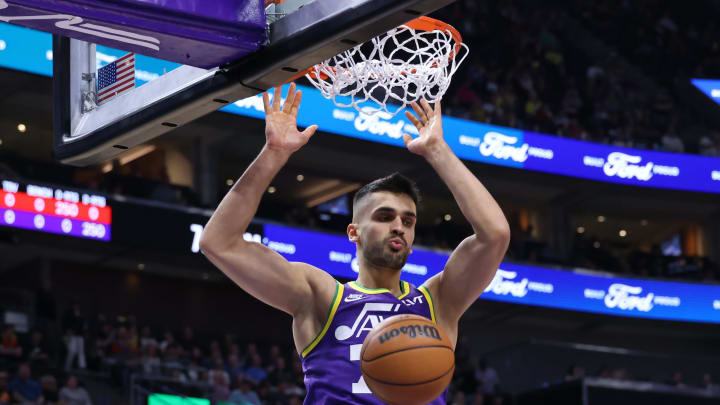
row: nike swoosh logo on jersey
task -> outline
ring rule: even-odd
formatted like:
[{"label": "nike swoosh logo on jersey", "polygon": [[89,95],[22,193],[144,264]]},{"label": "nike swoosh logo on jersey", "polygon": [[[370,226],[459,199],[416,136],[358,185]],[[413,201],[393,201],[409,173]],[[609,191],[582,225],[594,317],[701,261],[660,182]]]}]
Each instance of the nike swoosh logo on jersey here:
[{"label": "nike swoosh logo on jersey", "polygon": [[346,302],[352,302],[357,301],[366,297],[365,295],[361,294],[350,294],[343,300]]}]

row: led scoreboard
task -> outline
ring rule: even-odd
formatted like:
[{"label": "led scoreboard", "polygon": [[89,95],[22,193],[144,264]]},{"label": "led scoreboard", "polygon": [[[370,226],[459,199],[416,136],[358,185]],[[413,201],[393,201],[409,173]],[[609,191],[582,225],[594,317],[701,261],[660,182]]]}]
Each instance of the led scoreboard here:
[{"label": "led scoreboard", "polygon": [[55,234],[72,236],[109,242],[111,238],[111,210],[105,197],[54,187],[20,183],[2,179],[0,193],[0,226],[4,226]]}]

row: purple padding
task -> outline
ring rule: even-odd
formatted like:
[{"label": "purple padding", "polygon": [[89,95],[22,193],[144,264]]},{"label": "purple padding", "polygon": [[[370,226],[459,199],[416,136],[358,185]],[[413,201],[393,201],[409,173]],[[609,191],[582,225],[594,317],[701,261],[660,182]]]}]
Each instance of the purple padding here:
[{"label": "purple padding", "polygon": [[264,0],[217,0],[211,1],[189,0],[71,0],[0,0],[0,20],[26,27],[176,62],[206,68],[215,67],[257,51],[267,40]]},{"label": "purple padding", "polygon": [[45,215],[17,210],[11,210],[0,208],[0,226],[7,226],[17,228],[84,238],[105,241],[107,242],[111,240],[111,226],[104,224]]}]

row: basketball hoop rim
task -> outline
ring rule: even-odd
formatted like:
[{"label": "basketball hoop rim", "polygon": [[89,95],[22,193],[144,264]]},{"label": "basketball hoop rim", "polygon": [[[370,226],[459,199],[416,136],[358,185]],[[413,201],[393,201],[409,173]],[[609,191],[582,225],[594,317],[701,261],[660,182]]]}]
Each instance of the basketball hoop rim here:
[{"label": "basketball hoop rim", "polygon": [[[455,43],[452,51],[448,57],[452,60],[459,53],[463,45],[463,40],[459,31],[451,25],[440,20],[426,16],[422,16],[401,25],[417,31],[422,31],[431,32],[437,30],[450,33]],[[300,72],[282,84],[290,83],[308,74],[313,74],[313,71],[317,65],[313,65],[305,70]],[[281,2],[285,0],[275,0]],[[325,76],[322,72],[320,76]]]}]

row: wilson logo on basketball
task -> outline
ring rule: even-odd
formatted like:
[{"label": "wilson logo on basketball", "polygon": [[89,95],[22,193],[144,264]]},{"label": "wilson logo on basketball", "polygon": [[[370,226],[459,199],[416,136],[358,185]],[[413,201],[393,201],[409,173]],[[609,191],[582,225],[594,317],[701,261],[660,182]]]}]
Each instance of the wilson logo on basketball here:
[{"label": "wilson logo on basketball", "polygon": [[404,326],[399,328],[395,328],[385,333],[379,337],[379,342],[382,344],[402,334],[408,335],[408,337],[413,338],[420,336],[429,337],[441,341],[443,340],[438,329],[429,325],[420,326],[422,325],[411,325],[409,326]]}]

